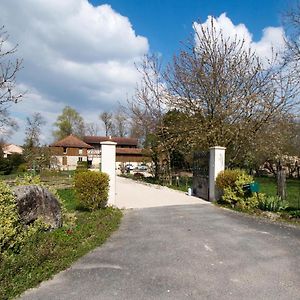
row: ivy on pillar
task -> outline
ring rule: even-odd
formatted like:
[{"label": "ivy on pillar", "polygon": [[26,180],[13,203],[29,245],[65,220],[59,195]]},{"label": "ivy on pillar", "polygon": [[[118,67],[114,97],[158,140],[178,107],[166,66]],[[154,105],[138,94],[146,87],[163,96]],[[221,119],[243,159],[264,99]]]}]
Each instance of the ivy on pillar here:
[{"label": "ivy on pillar", "polygon": [[105,141],[100,143],[101,145],[101,171],[109,175],[109,186],[108,201],[108,205],[116,205],[115,200],[116,202],[116,172],[115,168],[116,162],[116,147],[117,143],[110,141]]}]

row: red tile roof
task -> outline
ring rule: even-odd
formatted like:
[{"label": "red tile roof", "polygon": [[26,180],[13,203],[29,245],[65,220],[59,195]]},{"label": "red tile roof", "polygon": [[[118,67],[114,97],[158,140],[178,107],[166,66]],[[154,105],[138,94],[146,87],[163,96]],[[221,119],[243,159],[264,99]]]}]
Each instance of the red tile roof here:
[{"label": "red tile roof", "polygon": [[77,137],[71,134],[63,139],[56,142],[50,145],[52,147],[64,147],[81,148],[85,148],[89,149],[93,148],[92,146],[86,143]]},{"label": "red tile roof", "polygon": [[135,148],[116,148],[116,154],[119,155],[145,155],[144,150],[145,149]]},{"label": "red tile roof", "polygon": [[139,141],[135,138],[116,137],[112,137],[110,138],[106,136],[84,136],[83,139],[83,141],[89,144],[99,144],[100,142],[107,141],[112,141],[117,143],[117,145],[133,146],[137,146],[138,142]]}]

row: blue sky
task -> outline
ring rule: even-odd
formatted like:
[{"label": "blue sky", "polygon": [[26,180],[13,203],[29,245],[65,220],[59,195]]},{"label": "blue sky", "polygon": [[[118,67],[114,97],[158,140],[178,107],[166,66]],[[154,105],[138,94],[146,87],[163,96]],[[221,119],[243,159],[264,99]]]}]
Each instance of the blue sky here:
[{"label": "blue sky", "polygon": [[136,65],[146,53],[160,53],[163,61],[165,65],[182,46],[181,42],[193,37],[192,22],[207,26],[209,21],[208,16],[214,16],[217,26],[227,37],[236,35],[243,40],[263,59],[270,57],[272,47],[279,51],[284,45],[284,31],[281,25],[281,14],[294,0],[247,0],[187,0],[183,1],[159,0],[144,1],[138,0],[112,0],[108,1],[92,0],[55,0],[47,1],[25,0],[0,0],[0,20],[9,34],[9,42],[11,46],[18,44],[17,56],[23,59],[23,68],[17,75],[17,92],[27,91],[23,101],[10,107],[11,116],[17,121],[20,127],[19,131],[6,137],[8,141],[20,144],[24,142],[24,129],[26,125],[26,118],[35,112],[41,113],[47,122],[42,131],[42,143],[50,143],[54,140],[51,132],[55,129],[53,125],[65,106],[69,105],[78,111],[83,117],[86,123],[96,123],[99,127],[99,135],[104,133],[98,116],[104,111],[114,111],[119,102],[124,103],[133,95],[140,76],[136,69]]},{"label": "blue sky", "polygon": [[292,2],[288,0],[187,0],[183,1],[173,0],[114,0],[108,1],[90,0],[95,5],[99,5],[109,3],[114,10],[129,18],[137,34],[148,37],[151,51],[162,53],[166,60],[167,60],[182,47],[181,42],[186,40],[192,33],[192,23],[195,21],[205,21],[208,15],[218,16],[225,12],[234,24],[244,23],[253,35],[255,41],[260,39],[264,28],[272,26],[276,27],[281,25],[281,15],[283,11],[287,9]]}]

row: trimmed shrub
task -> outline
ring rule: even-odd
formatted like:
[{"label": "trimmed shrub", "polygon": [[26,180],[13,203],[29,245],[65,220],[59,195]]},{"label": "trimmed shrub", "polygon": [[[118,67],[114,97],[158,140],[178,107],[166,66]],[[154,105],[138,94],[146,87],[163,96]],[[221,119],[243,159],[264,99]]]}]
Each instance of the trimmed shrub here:
[{"label": "trimmed shrub", "polygon": [[240,169],[227,169],[219,173],[216,179],[216,185],[219,189],[223,190],[226,188],[231,187],[235,187],[236,185],[236,181],[237,181],[239,177],[244,176],[245,173],[246,172]]},{"label": "trimmed shrub", "polygon": [[74,180],[74,184],[76,196],[77,199],[82,206],[87,209],[92,210],[103,208],[106,206],[108,198],[109,182],[109,177],[106,173],[98,172],[87,171],[85,172],[79,172],[75,174]]}]

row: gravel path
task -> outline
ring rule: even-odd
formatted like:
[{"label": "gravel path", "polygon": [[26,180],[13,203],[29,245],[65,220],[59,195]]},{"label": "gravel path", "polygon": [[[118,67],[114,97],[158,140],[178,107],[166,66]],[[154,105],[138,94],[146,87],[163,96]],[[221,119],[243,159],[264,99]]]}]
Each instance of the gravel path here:
[{"label": "gravel path", "polygon": [[166,206],[181,205],[197,204],[208,205],[212,204],[196,197],[190,196],[183,192],[170,189],[169,188],[157,185],[152,185],[120,177],[117,177],[116,188],[116,206],[120,208],[145,208]]}]

